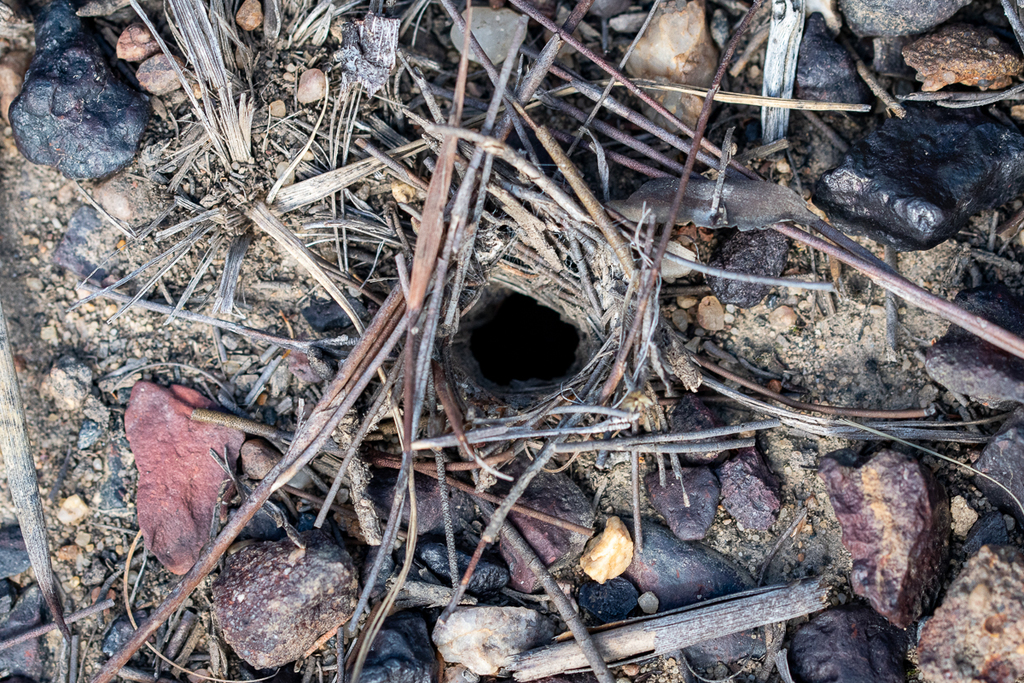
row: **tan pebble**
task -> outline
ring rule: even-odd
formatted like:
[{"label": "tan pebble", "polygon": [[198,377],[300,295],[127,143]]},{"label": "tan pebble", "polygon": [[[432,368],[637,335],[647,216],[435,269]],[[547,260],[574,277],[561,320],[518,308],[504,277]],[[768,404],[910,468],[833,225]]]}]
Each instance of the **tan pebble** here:
[{"label": "tan pebble", "polygon": [[1024,105],[1013,105],[1010,110],[1011,117],[1019,122],[1024,120]]},{"label": "tan pebble", "polygon": [[966,536],[979,517],[978,513],[972,508],[963,496],[957,495],[951,501],[950,506],[952,518],[952,529],[955,535],[962,538]]},{"label": "tan pebble", "polygon": [[715,296],[707,296],[702,300],[698,306],[697,315],[697,323],[706,330],[711,331],[719,331],[723,329],[725,325],[724,316],[724,310],[721,304]]},{"label": "tan pebble", "polygon": [[319,69],[308,69],[300,76],[296,94],[297,101],[303,104],[308,104],[322,99],[325,93],[327,85],[327,81],[324,72]]},{"label": "tan pebble", "polygon": [[74,562],[81,554],[81,550],[79,546],[71,544],[69,544],[58,549],[56,553],[58,560],[65,562]]},{"label": "tan pebble", "polygon": [[234,17],[239,27],[246,31],[252,31],[261,26],[263,22],[264,17],[261,5],[259,0],[245,0]]},{"label": "tan pebble", "polygon": [[9,108],[14,99],[20,94],[25,74],[31,57],[27,51],[15,50],[7,53],[0,60],[0,114],[7,122]]},{"label": "tan pebble", "polygon": [[697,305],[700,301],[695,297],[681,296],[676,298],[676,302],[678,307],[684,309],[688,309],[693,307]]},{"label": "tan pebble", "polygon": [[132,62],[140,62],[160,52],[160,48],[149,29],[142,23],[133,23],[124,29],[117,42],[116,53],[119,59]]},{"label": "tan pebble", "polygon": [[626,676],[633,677],[638,675],[640,671],[639,665],[635,664],[627,664],[622,667],[622,671]]},{"label": "tan pebble", "polygon": [[797,315],[790,306],[780,306],[769,313],[769,323],[774,327],[787,329],[793,327],[797,321]]},{"label": "tan pebble", "polygon": [[622,574],[633,560],[633,542],[627,529],[618,517],[614,516],[608,518],[605,529],[602,533],[588,542],[580,562],[582,570],[592,579],[601,584]]},{"label": "tan pebble", "polygon": [[391,193],[396,202],[408,204],[416,200],[418,196],[417,189],[404,182],[395,180],[391,184]]},{"label": "tan pebble", "polygon": [[289,186],[295,183],[295,175],[294,170],[288,171],[290,164],[288,161],[282,161],[277,164],[275,168],[275,177],[280,178],[287,172],[282,183],[282,186]]},{"label": "tan pebble", "polygon": [[88,507],[78,494],[74,494],[63,501],[57,513],[57,517],[60,522],[66,525],[72,526],[76,525],[87,517],[90,511]]},{"label": "tan pebble", "polygon": [[240,450],[243,470],[247,476],[255,480],[262,480],[278,462],[283,455],[272,445],[262,438],[254,438],[244,442]]},{"label": "tan pebble", "polygon": [[[136,74],[137,79],[144,90],[155,95],[164,95],[179,89],[181,84],[167,56],[162,53],[149,58],[141,64]],[[180,58],[174,57],[180,67],[184,67],[184,63]]]},{"label": "tan pebble", "polygon": [[269,113],[271,117],[278,118],[283,118],[287,112],[286,106],[283,100],[275,100],[269,104]]}]

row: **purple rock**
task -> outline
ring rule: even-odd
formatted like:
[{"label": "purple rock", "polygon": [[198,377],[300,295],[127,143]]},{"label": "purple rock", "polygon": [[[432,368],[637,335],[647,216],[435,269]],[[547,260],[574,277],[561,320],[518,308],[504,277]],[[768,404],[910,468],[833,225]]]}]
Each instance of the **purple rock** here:
[{"label": "purple rock", "polygon": [[845,48],[836,42],[822,15],[815,11],[806,21],[797,64],[795,98],[822,101],[852,103],[869,103],[873,100],[870,90],[857,73],[855,61]]},{"label": "purple rock", "polygon": [[[722,426],[722,422],[694,393],[685,392],[679,399],[670,416],[670,423],[673,432],[687,433],[711,429]],[[721,460],[723,452],[717,451],[709,451],[704,453],[694,452],[679,455],[681,461],[689,465],[709,465]]]},{"label": "purple rock", "polygon": [[371,647],[364,666],[361,679],[365,683],[436,683],[438,679],[438,664],[423,617],[414,612],[404,611],[387,618]]},{"label": "purple rock", "polygon": [[[643,525],[643,551],[636,554],[623,576],[631,581],[642,592],[652,591],[659,599],[659,610],[664,611],[693,604],[705,600],[746,590],[756,586],[753,578],[723,555],[700,543],[680,541],[665,527],[645,521]],[[704,667],[719,661],[730,662],[746,657],[756,657],[765,654],[764,638],[757,632],[744,631],[688,648],[683,651],[694,665]],[[632,529],[632,520],[623,519],[626,526]]]},{"label": "purple rock", "polygon": [[[477,563],[467,589],[473,595],[482,595],[497,592],[509,583],[509,571],[498,563],[483,557]],[[451,586],[450,569],[447,547],[444,543],[430,542],[417,544],[416,553],[419,559],[447,586]],[[460,581],[472,558],[460,550],[456,550],[458,574],[456,582]]]},{"label": "purple rock", "polygon": [[[44,654],[40,646],[39,638],[34,638],[0,651],[0,668],[6,675],[23,676],[37,680],[42,680]],[[23,591],[6,620],[0,627],[0,639],[5,639],[19,634],[24,631],[41,624],[43,620],[43,598],[37,584],[33,584]]]},{"label": "purple rock", "polygon": [[703,539],[714,520],[720,493],[719,481],[708,467],[683,467],[682,472],[682,484],[671,470],[666,472],[666,485],[661,487],[659,472],[653,471],[644,478],[653,507],[665,518],[668,526],[678,539],[686,541]]},{"label": "purple rock", "polygon": [[740,449],[735,456],[715,469],[722,486],[722,503],[725,508],[743,528],[764,530],[770,528],[777,518],[781,507],[780,489],[777,477],[770,471],[762,455],[756,447]]},{"label": "purple rock", "polygon": [[580,607],[596,618],[602,624],[610,623],[624,619],[636,607],[639,594],[636,588],[627,580],[620,576],[611,579],[602,584],[592,581],[587,581],[580,587],[577,597]]},{"label": "purple rock", "polygon": [[998,512],[989,512],[978,519],[970,530],[963,544],[963,553],[968,557],[972,557],[985,545],[1004,545],[1008,543],[1008,534],[1003,516]]},{"label": "purple rock", "polygon": [[[1024,402],[1024,361],[996,347],[955,325],[950,325],[948,332],[926,351],[925,368],[931,378],[952,391],[967,395],[981,402],[998,407],[1007,402]],[[1024,335],[1024,303],[1002,284],[998,284],[963,290],[958,293],[954,301],[963,308],[996,324],[1019,336]]]},{"label": "purple rock", "polygon": [[[418,535],[444,533],[444,521],[441,497],[436,478],[416,473],[415,478],[417,505],[417,525]],[[372,470],[373,476],[366,490],[367,496],[373,503],[379,517],[384,521],[388,518],[394,495],[394,489],[398,476],[398,470],[380,468]],[[448,486],[450,508],[456,533],[474,518],[473,504],[467,494]],[[407,526],[409,519],[408,502],[403,506],[402,521]]]},{"label": "purple rock", "polygon": [[87,33],[69,0],[54,0],[38,13],[35,23],[36,51],[29,66],[20,95],[10,104],[9,117],[17,148],[26,158],[35,163],[54,167],[69,178],[86,179],[106,176],[126,166],[132,159],[148,120],[149,108],[145,97],[116,78],[92,36]]},{"label": "purple rock", "polygon": [[245,547],[227,558],[224,569],[212,587],[214,612],[228,643],[242,659],[257,668],[273,668],[299,659],[318,637],[345,622],[354,610],[358,588],[356,574],[349,554],[321,530],[300,534],[306,545],[304,550],[297,548],[290,540],[256,543]]},{"label": "purple rock", "polygon": [[[787,260],[789,245],[787,238],[773,230],[738,231],[722,242],[717,249],[709,264],[714,267],[759,276],[778,277],[782,272]],[[707,275],[706,282],[722,304],[732,304],[744,308],[755,306],[768,294],[772,286]]]},{"label": "purple rock", "polygon": [[[519,501],[523,505],[584,527],[593,527],[594,519],[590,502],[580,488],[565,474],[540,472],[533,480]],[[508,517],[545,565],[554,572],[579,560],[588,539],[582,535],[512,511]],[[519,556],[503,539],[500,544],[500,552],[509,567],[511,576],[510,586],[516,590],[531,593],[539,587],[525,559]],[[515,478],[527,467],[518,460],[505,470]],[[500,496],[507,491],[507,485],[497,487]]]},{"label": "purple rock", "polygon": [[842,231],[865,236],[902,251],[927,250],[955,235],[976,212],[1000,206],[1024,191],[1024,137],[1016,129],[1000,123],[980,111],[908,105],[906,118],[888,118],[881,127],[851,147],[840,166],[822,175],[816,186],[814,201]]},{"label": "purple rock", "polygon": [[792,639],[789,655],[792,672],[801,683],[902,683],[905,679],[903,660],[908,638],[870,608],[855,605],[826,610],[799,629]]},{"label": "purple rock", "polygon": [[892,450],[881,450],[863,464],[848,461],[849,451],[839,451],[823,459],[819,468],[819,476],[823,479],[842,531],[843,544],[851,553],[853,564],[850,580],[854,592],[868,599],[874,609],[898,627],[905,628],[918,618],[936,595],[947,567],[951,518],[949,503],[945,490],[928,467]]},{"label": "purple rock", "polygon": [[119,238],[116,232],[108,229],[97,211],[92,206],[82,205],[73,213],[66,232],[53,254],[53,261],[79,278],[103,285],[110,274],[101,264],[108,255],[114,252]]},{"label": "purple rock", "polygon": [[[1024,408],[1018,408],[991,440],[974,466],[981,472],[990,476],[1009,488],[1018,501],[1024,501]],[[1015,516],[1019,524],[1024,525],[1024,514],[1017,502],[1001,488],[989,479],[975,476],[974,482],[993,504]]]}]

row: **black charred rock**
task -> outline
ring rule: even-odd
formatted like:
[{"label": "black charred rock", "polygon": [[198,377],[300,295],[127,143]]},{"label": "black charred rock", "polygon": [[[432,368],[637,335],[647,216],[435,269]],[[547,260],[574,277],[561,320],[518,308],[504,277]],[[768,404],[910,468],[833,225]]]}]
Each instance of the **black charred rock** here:
[{"label": "black charred rock", "polygon": [[[955,325],[950,325],[948,332],[926,351],[925,368],[930,377],[950,390],[969,396],[981,402],[1000,407],[1007,402],[1024,403],[1024,361],[996,347]],[[963,308],[1002,327],[1019,336],[1024,335],[1024,303],[1002,284],[998,284],[963,290],[957,294],[954,302]]]},{"label": "black charred rock", "polygon": [[877,130],[851,147],[840,166],[822,175],[816,187],[814,201],[842,231],[865,236],[902,251],[929,249],[954,236],[974,213],[1002,205],[1024,191],[1024,135],[974,109],[949,110],[937,107],[909,106],[905,119],[890,118]]},{"label": "black charred rock", "polygon": [[895,628],[870,608],[858,605],[852,605],[825,611],[803,626],[793,637],[789,655],[792,674],[803,683],[902,683],[905,679],[903,658],[907,645],[907,634]]},{"label": "black charred rock", "polygon": [[840,0],[840,8],[850,28],[859,36],[897,36],[921,33],[947,20],[958,10],[968,4],[972,0]]},{"label": "black charred rock", "polygon": [[[5,675],[24,676],[38,681],[42,680],[44,657],[39,638],[32,638],[0,651],[0,670],[4,671]],[[37,584],[33,584],[22,592],[6,620],[0,627],[0,639],[6,639],[17,635],[42,623],[44,606],[41,592]]]},{"label": "black charred rock", "polygon": [[661,486],[659,472],[653,471],[644,478],[653,507],[665,518],[668,526],[678,539],[686,541],[703,539],[714,520],[720,493],[719,481],[708,467],[685,467],[681,469],[683,481],[678,480],[672,471],[666,472],[666,486]]},{"label": "black charred rock", "polygon": [[[773,230],[738,231],[721,243],[709,264],[714,267],[757,276],[778,277],[786,264],[789,247],[787,238]],[[757,305],[770,291],[772,286],[707,275],[706,281],[712,292],[722,304],[733,304],[745,309]]]},{"label": "black charred rock", "polygon": [[781,507],[780,485],[777,478],[770,470],[762,455],[755,446],[739,450],[735,456],[716,468],[715,472],[722,486],[722,503],[725,508],[743,528],[764,530],[770,528],[777,518]]},{"label": "black charred rock", "polygon": [[336,301],[320,299],[313,297],[309,305],[300,310],[303,316],[313,329],[319,333],[323,333],[329,330],[342,329],[351,326],[351,320]]},{"label": "black charred rock", "polygon": [[[980,458],[976,461],[975,466],[979,471],[1000,482],[1009,489],[1018,500],[1024,501],[1024,408],[1018,408],[985,448]],[[1014,515],[1018,523],[1024,525],[1024,513],[1013,498],[990,479],[978,476],[974,478],[975,483],[994,505]]]},{"label": "black charred rock", "polygon": [[996,512],[989,512],[979,518],[971,528],[964,542],[963,549],[964,555],[970,557],[974,555],[985,545],[1004,545],[1008,543],[1008,534],[1002,513]]},{"label": "black charred rock", "polygon": [[835,41],[821,14],[815,11],[808,19],[805,26],[797,66],[795,96],[800,99],[808,99],[820,101],[852,103],[871,103],[872,94],[857,73],[855,61],[845,48]]},{"label": "black charred rock", "polygon": [[423,617],[414,612],[404,611],[387,618],[371,647],[362,672],[361,680],[367,683],[438,683],[438,664]]},{"label": "black charred rock", "polygon": [[[483,595],[497,592],[509,583],[509,571],[498,563],[482,557],[475,568],[467,590],[474,595]],[[416,551],[418,558],[446,585],[450,585],[450,569],[447,548],[444,543],[431,542],[417,544]],[[460,580],[468,567],[471,557],[460,550],[456,550],[458,574],[456,581]]]},{"label": "black charred rock", "polygon": [[92,36],[87,33],[69,0],[54,0],[36,16],[36,51],[25,77],[21,93],[11,104],[9,117],[15,141],[20,152],[33,163],[54,167],[69,178],[84,179],[103,177],[117,171],[131,162],[148,119],[149,107],[145,97],[116,78]]},{"label": "black charred rock", "polygon": [[602,584],[591,581],[586,582],[580,587],[577,598],[580,607],[592,615],[602,623],[609,623],[624,619],[636,607],[639,594],[635,587],[627,580],[620,576],[611,579]]},{"label": "black charred rock", "polygon": [[[102,652],[109,657],[117,653],[131,638],[134,634],[135,630],[127,614],[123,614],[114,620],[103,639],[101,646]],[[136,623],[141,623],[147,618],[148,614],[147,610],[136,610],[133,615]]]}]

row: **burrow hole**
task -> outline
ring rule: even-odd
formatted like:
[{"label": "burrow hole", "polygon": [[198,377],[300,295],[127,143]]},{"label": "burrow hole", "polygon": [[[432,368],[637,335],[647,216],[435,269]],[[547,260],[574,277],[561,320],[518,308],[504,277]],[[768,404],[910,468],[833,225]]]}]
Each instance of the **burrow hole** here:
[{"label": "burrow hole", "polygon": [[507,385],[514,381],[542,380],[548,381],[567,375],[576,359],[576,354],[580,341],[579,334],[574,326],[562,320],[557,312],[522,294],[512,293],[501,302],[493,318],[473,331],[470,340],[470,350],[479,365],[483,377],[497,385]]}]

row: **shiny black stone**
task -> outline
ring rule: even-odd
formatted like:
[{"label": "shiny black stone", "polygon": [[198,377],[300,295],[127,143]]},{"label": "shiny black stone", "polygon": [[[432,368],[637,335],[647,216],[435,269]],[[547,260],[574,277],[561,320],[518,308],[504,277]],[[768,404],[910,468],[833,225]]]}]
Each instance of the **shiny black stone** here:
[{"label": "shiny black stone", "polygon": [[639,594],[635,587],[627,580],[621,577],[615,577],[602,584],[591,581],[586,582],[580,587],[577,599],[580,606],[602,623],[609,623],[624,619],[636,607]]},{"label": "shiny black stone", "polygon": [[800,99],[850,103],[871,103],[872,93],[857,73],[855,61],[845,48],[835,41],[821,14],[815,11],[807,20],[801,44],[797,66],[795,96]]}]

